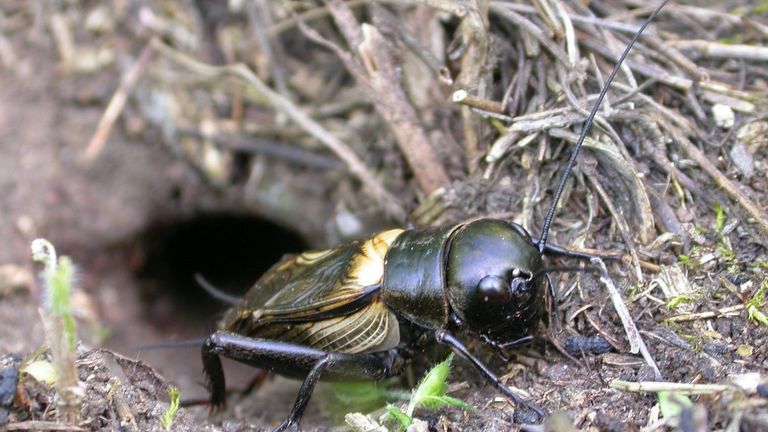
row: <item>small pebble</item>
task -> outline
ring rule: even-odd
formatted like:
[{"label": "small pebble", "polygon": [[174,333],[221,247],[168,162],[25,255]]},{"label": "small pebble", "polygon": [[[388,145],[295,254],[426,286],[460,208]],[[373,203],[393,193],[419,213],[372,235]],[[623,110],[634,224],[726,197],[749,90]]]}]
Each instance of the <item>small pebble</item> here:
[{"label": "small pebble", "polygon": [[519,424],[537,424],[541,423],[543,419],[541,419],[537,413],[531,410],[522,408],[515,409],[514,417],[514,421]]},{"label": "small pebble", "polygon": [[7,408],[11,406],[16,394],[19,377],[19,366],[22,358],[14,354],[9,354],[4,356],[0,357],[0,367],[3,367],[0,371],[0,427],[4,426],[8,421],[8,412]]},{"label": "small pebble", "polygon": [[654,369],[650,366],[644,363],[640,368],[637,374],[637,381],[656,381],[656,375]]},{"label": "small pebble", "polygon": [[746,178],[750,178],[754,173],[754,160],[752,154],[743,142],[737,142],[731,149],[729,153],[731,160],[736,167]]},{"label": "small pebble", "polygon": [[722,104],[716,104],[712,106],[712,113],[716,124],[720,127],[726,129],[733,127],[735,120],[735,115],[732,108],[730,106]]},{"label": "small pebble", "polygon": [[593,336],[575,336],[566,338],[565,343],[565,348],[568,353],[574,356],[589,355],[597,355],[606,353],[612,351],[613,347],[608,342],[605,338],[599,335]]},{"label": "small pebble", "polygon": [[763,384],[759,384],[756,388],[757,394],[764,398],[768,399],[768,383],[761,383]]},{"label": "small pebble", "polygon": [[11,404],[16,393],[19,376],[19,370],[17,366],[11,366],[0,371],[0,407],[9,407]]},{"label": "small pebble", "polygon": [[406,430],[406,432],[429,432],[429,426],[427,422],[423,420],[417,418],[413,418],[413,422]]}]

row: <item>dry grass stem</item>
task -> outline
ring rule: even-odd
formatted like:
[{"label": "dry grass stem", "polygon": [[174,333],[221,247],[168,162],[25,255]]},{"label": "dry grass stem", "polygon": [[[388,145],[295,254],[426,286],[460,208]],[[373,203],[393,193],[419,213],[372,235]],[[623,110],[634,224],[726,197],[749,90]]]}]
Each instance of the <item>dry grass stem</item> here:
[{"label": "dry grass stem", "polygon": [[348,6],[338,1],[329,1],[327,5],[335,21],[350,47],[354,47],[356,58],[305,26],[300,26],[306,35],[337,53],[349,71],[359,83],[373,92],[368,96],[395,136],[398,146],[406,158],[423,193],[429,194],[448,183],[448,177],[443,166],[439,161],[413,107],[409,101],[402,87],[397,65],[390,46],[374,26],[366,25],[360,26]]},{"label": "dry grass stem", "polygon": [[72,431],[72,432],[85,431],[84,428],[51,421],[41,421],[32,420],[28,421],[7,424],[3,426],[3,431],[63,431],[67,432]]},{"label": "dry grass stem", "polygon": [[452,97],[452,101],[467,106],[489,112],[500,114],[504,112],[502,105],[500,102],[480,98],[471,94],[466,90],[461,89],[454,92]]},{"label": "dry grass stem", "polygon": [[119,87],[112,97],[103,114],[92,137],[82,155],[84,160],[90,162],[97,158],[101,152],[107,140],[115,122],[124,108],[131,90],[136,84],[154,55],[153,40],[146,44],[140,53],[135,63],[124,76]]},{"label": "dry grass stem", "polygon": [[631,316],[621,295],[616,288],[608,273],[604,263],[598,258],[592,258],[591,263],[599,268],[601,273],[600,281],[606,288],[608,292],[615,309],[621,320],[630,345],[630,352],[635,353],[640,352],[646,362],[653,370],[657,380],[662,380],[662,375],[655,361],[651,355]]},{"label": "dry grass stem", "polygon": [[709,311],[698,313],[683,314],[674,316],[666,319],[665,321],[672,322],[680,322],[700,320],[720,318],[721,317],[735,316],[740,315],[746,306],[743,304],[739,304],[727,307],[714,311]]},{"label": "dry grass stem", "polygon": [[[488,0],[468,0],[466,13],[462,18],[459,30],[463,47],[463,52],[461,58],[461,69],[455,80],[454,89],[473,89],[474,96],[480,99],[489,99],[491,95],[491,76],[492,68],[487,64],[490,45],[488,26]],[[481,156],[480,149],[484,147],[480,141],[487,139],[489,129],[484,119],[480,118],[467,106],[462,106],[461,111],[465,151],[468,172],[474,172]]]},{"label": "dry grass stem", "polygon": [[731,59],[741,59],[753,61],[768,61],[768,47],[738,44],[727,44],[716,42],[700,40],[682,40],[678,41],[669,41],[670,45],[680,50],[686,51],[686,50],[695,52],[700,55],[708,58]]},{"label": "dry grass stem", "polygon": [[610,383],[610,387],[619,390],[631,392],[650,392],[655,393],[664,391],[675,392],[692,395],[710,394],[723,392],[733,388],[731,386],[718,384],[694,384],[667,382],[631,382],[620,380],[615,380]]},{"label": "dry grass stem", "polygon": [[644,281],[635,242],[629,232],[630,230],[626,220],[621,212],[616,209],[612,202],[611,198],[596,177],[597,173],[593,171],[592,173],[588,173],[587,178],[603,200],[611,215],[625,243],[625,245],[630,252],[631,262],[634,272],[635,277],[641,284]]}]

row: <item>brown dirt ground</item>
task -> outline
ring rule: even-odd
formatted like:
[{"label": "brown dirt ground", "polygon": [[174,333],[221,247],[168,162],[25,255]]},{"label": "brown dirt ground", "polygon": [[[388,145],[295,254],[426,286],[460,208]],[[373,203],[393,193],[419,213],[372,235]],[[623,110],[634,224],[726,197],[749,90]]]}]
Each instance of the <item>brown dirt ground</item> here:
[{"label": "brown dirt ground", "polygon": [[[186,220],[203,213],[248,214],[275,220],[299,203],[306,206],[301,215],[282,222],[313,246],[333,244],[342,234],[328,229],[324,221],[345,213],[337,203],[360,191],[353,181],[335,171],[325,171],[316,180],[310,171],[261,162],[266,177],[254,199],[243,199],[241,184],[233,194],[228,183],[217,183],[168,144],[138,103],[129,106],[96,161],[85,162],[80,158],[125,68],[126,56],[135,56],[142,46],[127,23],[90,39],[77,32],[81,46],[109,46],[116,59],[90,73],[66,71],[50,31],[49,8],[27,9],[25,1],[1,5],[0,33],[15,53],[15,63],[0,70],[0,352],[26,355],[36,351],[45,340],[39,315],[41,291],[28,251],[31,239],[45,236],[79,265],[75,300],[83,342],[78,368],[87,391],[82,410],[85,430],[159,430],[159,418],[168,406],[168,385],[180,387],[184,399],[205,398],[197,350],[137,351],[139,345],[198,338],[209,332],[223,308],[206,299],[190,307],[178,301],[189,293],[163,294],[155,283],[136,277],[145,260],[142,240],[149,227]],[[688,209],[701,237],[688,252],[693,263],[686,268],[688,278],[701,293],[679,310],[670,310],[647,296],[639,296],[628,307],[666,381],[689,383],[729,383],[733,375],[749,373],[768,375],[768,328],[748,319],[744,310],[727,317],[670,324],[663,320],[682,311],[704,312],[745,303],[722,286],[759,286],[768,272],[765,236],[752,225],[743,223],[724,237],[713,230],[715,215],[708,203],[696,202]],[[561,344],[569,337],[595,334],[596,326],[619,341],[620,352],[584,354],[568,359],[548,341],[544,325],[536,342],[514,353],[515,362],[507,364],[477,343],[471,347],[496,370],[506,372],[506,383],[528,392],[527,399],[550,411],[564,411],[578,428],[618,431],[640,429],[652,422],[656,396],[610,389],[611,380],[653,381],[653,373],[639,356],[629,355],[621,325],[600,284],[591,275],[558,277],[561,293],[569,292],[560,311],[566,328],[552,337]],[[274,426],[288,413],[299,383],[276,376],[247,397],[234,396],[227,410],[210,417],[205,407],[181,408],[172,430],[245,431]],[[457,363],[453,394],[477,408],[470,413],[446,408],[435,413],[417,412],[437,430],[513,430],[530,420],[482,382],[476,372]],[[737,390],[718,396],[706,395],[696,398],[692,417],[704,412],[710,429],[724,429],[731,423],[743,431],[768,430],[767,400]],[[510,183],[489,192],[481,183],[455,182],[448,197],[457,213],[471,216],[505,210],[523,198],[506,196],[526,181],[520,173]],[[10,422],[44,431],[54,426],[31,421],[52,421],[53,392],[26,376],[8,413]],[[304,430],[329,430],[328,411],[322,403],[311,403],[303,424]],[[362,225],[356,233],[367,233],[390,222],[375,211],[353,211]],[[402,185],[402,159],[380,150],[375,163],[394,163],[393,191]],[[251,375],[251,370],[226,362],[229,384],[241,388]],[[765,209],[765,180],[739,183]],[[633,282],[627,266],[614,265],[610,273],[624,292]],[[657,263],[673,264],[682,250],[671,248],[657,256]],[[598,232],[592,242],[614,248],[614,233]],[[314,400],[333,400],[334,389],[323,383]],[[726,225],[747,219],[734,206],[729,208]],[[295,204],[271,205],[274,195],[288,194]],[[754,155],[758,167],[768,164],[766,148]],[[74,2],[87,11],[98,8],[93,2]],[[692,177],[710,185],[710,180],[692,168]],[[569,209],[582,216],[588,210],[571,203]],[[708,148],[708,157],[717,161],[721,150]],[[143,2],[128,2],[120,8],[142,7]],[[721,251],[725,240],[731,245],[731,255]],[[480,196],[485,204],[469,206]],[[741,181],[731,167],[730,178]],[[716,201],[728,201],[718,191]]]}]

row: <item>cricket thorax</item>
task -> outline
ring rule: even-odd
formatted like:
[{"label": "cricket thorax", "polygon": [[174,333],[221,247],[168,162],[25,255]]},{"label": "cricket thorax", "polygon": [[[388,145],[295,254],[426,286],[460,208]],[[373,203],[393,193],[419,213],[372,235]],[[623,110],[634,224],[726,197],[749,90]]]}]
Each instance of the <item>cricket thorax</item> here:
[{"label": "cricket thorax", "polygon": [[414,229],[403,232],[390,246],[386,259],[381,294],[381,300],[410,322],[425,328],[436,329],[446,325],[449,319],[449,306],[444,292],[445,262],[445,250],[453,232],[462,225],[434,228]]}]

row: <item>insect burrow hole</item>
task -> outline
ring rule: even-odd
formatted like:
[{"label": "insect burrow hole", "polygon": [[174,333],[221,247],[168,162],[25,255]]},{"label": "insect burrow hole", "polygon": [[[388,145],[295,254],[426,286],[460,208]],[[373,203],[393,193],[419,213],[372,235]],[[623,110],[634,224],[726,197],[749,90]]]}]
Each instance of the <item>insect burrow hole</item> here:
[{"label": "insect burrow hole", "polygon": [[151,225],[139,235],[137,251],[139,256],[134,269],[138,281],[148,320],[154,324],[162,326],[171,320],[192,319],[209,323],[230,305],[214,298],[200,286],[194,276],[200,275],[218,290],[234,297],[241,297],[264,272],[286,254],[299,252],[307,248],[307,241],[298,233],[265,219],[249,215],[222,213],[205,213],[183,220],[161,221]]}]

